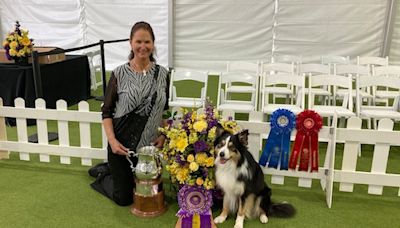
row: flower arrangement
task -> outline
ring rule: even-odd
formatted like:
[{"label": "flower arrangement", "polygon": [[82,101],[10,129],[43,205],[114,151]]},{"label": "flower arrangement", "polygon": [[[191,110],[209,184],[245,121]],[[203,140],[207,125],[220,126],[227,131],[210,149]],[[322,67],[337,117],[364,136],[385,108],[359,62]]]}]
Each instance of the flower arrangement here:
[{"label": "flower arrangement", "polygon": [[13,59],[17,61],[25,57],[29,57],[33,49],[33,39],[30,39],[28,35],[30,33],[26,30],[22,29],[20,29],[20,25],[18,21],[16,21],[15,28],[16,29],[12,32],[8,33],[4,41],[3,42],[3,47],[6,51],[6,56],[9,60]]},{"label": "flower arrangement", "polygon": [[240,131],[237,123],[231,119],[226,120],[222,120],[219,115],[217,110],[210,105],[207,105],[203,114],[199,114],[194,111],[183,110],[183,116],[178,120],[174,121],[172,120],[168,121],[168,126],[159,129],[166,137],[162,151],[163,157],[167,162],[166,169],[170,174],[173,183],[178,183],[182,185],[201,186],[208,190],[214,189],[215,185],[214,166],[214,148],[213,143],[215,139],[217,125],[220,124],[224,129],[233,133]]}]

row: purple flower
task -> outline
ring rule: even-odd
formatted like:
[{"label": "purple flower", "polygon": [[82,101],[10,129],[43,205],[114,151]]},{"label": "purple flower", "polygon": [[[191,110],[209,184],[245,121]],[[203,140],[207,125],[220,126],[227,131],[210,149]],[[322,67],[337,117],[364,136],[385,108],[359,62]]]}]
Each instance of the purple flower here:
[{"label": "purple flower", "polygon": [[168,125],[171,126],[172,126],[173,123],[173,119],[168,119],[167,122]]},{"label": "purple flower", "polygon": [[202,174],[203,178],[206,178],[208,175],[208,169],[207,168],[203,168],[202,170]]},{"label": "purple flower", "polygon": [[181,165],[181,166],[185,164],[185,161],[182,160],[180,155],[178,154],[174,157],[176,157],[176,162]]},{"label": "purple flower", "polygon": [[207,143],[205,141],[201,140],[198,140],[200,141],[196,141],[194,144],[194,147],[195,153],[206,151],[207,151],[208,147]]}]

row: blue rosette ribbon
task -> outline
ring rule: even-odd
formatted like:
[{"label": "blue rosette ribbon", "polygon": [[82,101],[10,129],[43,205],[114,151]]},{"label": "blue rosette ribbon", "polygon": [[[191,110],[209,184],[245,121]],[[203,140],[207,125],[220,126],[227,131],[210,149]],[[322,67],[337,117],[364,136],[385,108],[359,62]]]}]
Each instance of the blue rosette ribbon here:
[{"label": "blue rosette ribbon", "polygon": [[289,110],[285,109],[277,109],[272,113],[270,121],[271,129],[265,146],[259,161],[259,164],[265,167],[268,161],[268,167],[278,168],[279,160],[280,162],[280,170],[288,170],[288,161],[289,157],[290,141],[291,131],[295,128],[296,122],[296,117],[294,113]]},{"label": "blue rosette ribbon", "polygon": [[183,228],[201,227],[202,228],[211,228],[211,209],[213,202],[212,195],[211,191],[199,186],[193,186],[185,185],[178,191],[178,204],[180,208],[176,215],[182,219],[181,226]]}]

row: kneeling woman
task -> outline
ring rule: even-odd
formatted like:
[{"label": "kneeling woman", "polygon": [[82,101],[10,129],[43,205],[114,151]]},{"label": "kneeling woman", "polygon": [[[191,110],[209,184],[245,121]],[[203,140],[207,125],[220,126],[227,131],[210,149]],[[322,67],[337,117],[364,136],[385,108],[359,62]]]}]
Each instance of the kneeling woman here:
[{"label": "kneeling woman", "polygon": [[[160,148],[163,144],[165,139],[163,135],[158,135],[158,128],[162,123],[162,115],[164,110],[168,109],[168,86],[169,82],[168,71],[163,67],[156,64],[153,55],[154,49],[154,34],[150,25],[145,22],[138,22],[132,27],[130,37],[130,44],[132,49],[129,62],[117,67],[112,73],[108,84],[102,109],[103,124],[106,134],[108,142],[108,163],[93,168],[88,172],[97,178],[95,182],[91,184],[94,189],[108,197],[119,205],[124,206],[129,205],[133,203],[134,178],[130,164],[126,158],[129,150],[137,151],[138,148],[152,144]],[[135,166],[137,162],[137,157],[134,163]]]}]

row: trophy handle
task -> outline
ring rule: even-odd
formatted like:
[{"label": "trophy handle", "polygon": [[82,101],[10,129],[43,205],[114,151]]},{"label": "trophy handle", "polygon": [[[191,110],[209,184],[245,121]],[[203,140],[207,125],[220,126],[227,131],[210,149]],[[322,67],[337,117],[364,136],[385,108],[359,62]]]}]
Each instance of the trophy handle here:
[{"label": "trophy handle", "polygon": [[136,169],[137,168],[133,166],[133,163],[130,159],[131,155],[132,157],[136,157],[139,155],[134,151],[128,151],[128,155],[126,155],[126,158],[130,164],[130,168],[131,168],[133,173],[135,173]]}]

